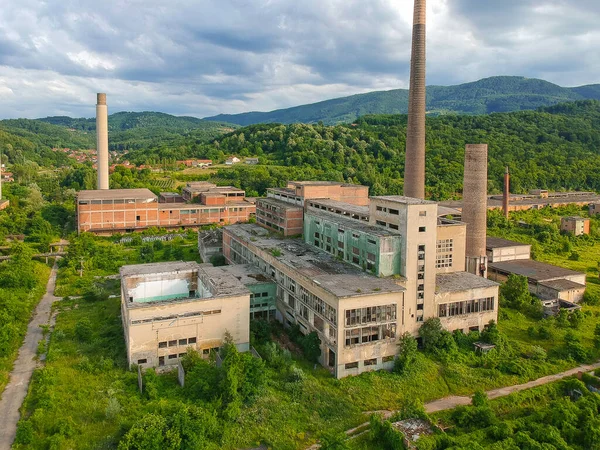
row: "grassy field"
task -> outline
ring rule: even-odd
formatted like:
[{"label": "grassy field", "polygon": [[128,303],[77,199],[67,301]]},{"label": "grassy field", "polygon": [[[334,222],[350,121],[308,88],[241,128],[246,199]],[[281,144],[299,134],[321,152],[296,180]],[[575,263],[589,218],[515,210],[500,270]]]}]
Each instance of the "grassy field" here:
[{"label": "grassy field", "polygon": [[50,271],[50,266],[34,261],[34,272],[36,280],[36,285],[32,290],[21,288],[8,288],[0,289],[0,309],[5,315],[0,320],[4,321],[0,326],[0,394],[3,392],[9,380],[9,374],[12,369],[15,360],[26,333],[28,323],[33,311],[45,293]]}]

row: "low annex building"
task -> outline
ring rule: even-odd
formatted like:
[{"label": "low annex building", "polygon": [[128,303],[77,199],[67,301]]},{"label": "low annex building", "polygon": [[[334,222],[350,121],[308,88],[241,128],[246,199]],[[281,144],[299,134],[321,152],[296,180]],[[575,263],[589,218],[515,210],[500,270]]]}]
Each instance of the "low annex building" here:
[{"label": "low annex building", "polygon": [[248,351],[249,344],[250,291],[234,276],[217,268],[192,262],[169,262],[124,266],[120,269],[122,318],[129,365],[136,364],[146,367],[155,367],[176,364],[190,347],[208,358],[210,351],[220,348],[226,332],[230,333],[239,351]]},{"label": "low annex building", "polygon": [[226,224],[246,222],[255,214],[256,206],[251,202],[246,201],[244,191],[229,187],[217,187],[209,183],[200,187],[190,182],[183,192],[183,197],[188,203],[176,202],[177,197],[164,193],[160,198],[148,189],[133,189],[89,190],[79,192],[77,198],[77,216],[78,232],[89,232],[108,235],[120,232],[131,232],[151,227],[172,228],[196,228],[202,225],[215,224]]},{"label": "low annex building", "polygon": [[531,245],[494,237],[487,237],[486,242],[486,252],[490,263],[506,261],[521,260],[526,260],[530,259],[531,253]]}]

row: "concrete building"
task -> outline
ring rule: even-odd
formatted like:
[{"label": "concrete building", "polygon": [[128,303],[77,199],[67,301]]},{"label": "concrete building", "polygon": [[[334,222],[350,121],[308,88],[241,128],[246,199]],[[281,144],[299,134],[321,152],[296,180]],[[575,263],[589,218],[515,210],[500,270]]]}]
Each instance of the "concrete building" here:
[{"label": "concrete building", "polygon": [[437,314],[443,326],[448,330],[481,331],[492,320],[497,321],[498,302],[498,284],[485,278],[472,274],[461,272],[438,274],[436,280],[436,300]]},{"label": "concrete building", "polygon": [[[309,199],[290,191],[284,203],[299,206],[304,203],[304,240],[277,239],[257,225],[236,225],[225,227],[223,234],[223,252],[229,264],[252,264],[277,283],[277,318],[287,326],[297,324],[303,333],[317,332],[322,344],[321,363],[338,378],[371,370],[391,367],[398,337],[405,331],[417,336],[419,327],[427,318],[438,317],[450,331],[481,329],[492,319],[497,319],[498,305],[498,283],[464,272],[467,227],[464,223],[439,215],[437,202],[399,196],[371,197],[368,207],[353,205],[339,200]],[[384,305],[391,315],[383,318],[378,312]]]},{"label": "concrete building", "polygon": [[105,93],[98,93],[97,96],[96,115],[97,159],[97,173],[98,177],[97,182],[97,188],[100,190],[109,190],[109,162],[108,139],[108,113]]},{"label": "concrete building", "polygon": [[586,274],[540,262],[528,259],[516,260],[490,263],[489,268],[489,278],[495,281],[502,282],[506,281],[509,275],[513,274],[527,277],[530,291],[533,294],[545,300],[556,300],[561,299],[576,302],[580,301],[585,291],[586,279]]},{"label": "concrete building", "polygon": [[97,190],[79,191],[77,198],[77,214],[78,232],[89,232],[108,235],[118,232],[128,232],[146,229],[150,227],[173,228],[196,228],[202,225],[215,224],[227,224],[245,222],[255,213],[255,205],[245,201],[243,197],[237,195],[239,190],[234,191],[236,197],[228,197],[224,194],[218,194],[213,197],[209,196],[202,196],[201,201],[206,203],[159,203],[157,196],[147,189],[114,189],[112,190]]},{"label": "concrete building", "polygon": [[249,158],[245,158],[245,164],[251,165],[255,165],[259,164],[259,158],[253,157],[247,157]]},{"label": "concrete building", "polygon": [[305,201],[313,199],[324,199],[333,200],[359,206],[369,206],[369,190],[368,186],[356,185],[343,183],[324,181],[290,181],[286,188],[273,188],[267,189],[267,197],[298,205],[304,207]]},{"label": "concrete building", "polygon": [[560,227],[561,231],[570,233],[576,236],[587,235],[590,233],[590,219],[577,216],[570,216],[561,218],[561,225]]},{"label": "concrete building", "polygon": [[250,320],[257,319],[269,320],[275,318],[276,312],[277,285],[274,279],[262,273],[256,266],[248,264],[236,264],[234,265],[229,265],[216,268],[222,272],[233,276],[249,289],[250,293]]},{"label": "concrete building", "polygon": [[198,247],[200,256],[203,262],[208,263],[213,256],[223,255],[222,242],[222,230],[218,228],[212,230],[202,231],[198,233]]},{"label": "concrete building", "polygon": [[[509,203],[509,211],[518,211],[534,209],[541,209],[545,207],[557,207],[573,205],[582,206],[589,206],[590,203],[600,203],[600,195],[593,192],[550,192],[542,190],[534,190],[527,194],[510,194]],[[503,208],[503,195],[491,195],[487,197],[487,208],[490,210],[498,210]],[[463,200],[439,202],[441,206],[463,210]],[[532,194],[531,192],[538,192],[538,194]]]},{"label": "concrete building", "polygon": [[596,203],[590,203],[588,209],[589,207],[589,214],[590,216],[594,216],[598,214],[600,214],[600,202]]},{"label": "concrete building", "polygon": [[317,332],[321,340],[322,350],[320,362],[339,378],[360,373],[364,371],[391,368],[397,351],[397,329],[408,317],[409,312],[404,305],[404,288],[395,280],[372,277],[298,240],[286,240],[269,237],[268,232],[259,226],[246,224],[226,227],[224,231],[224,254],[230,264],[251,264],[259,268],[263,274],[274,279],[277,284],[277,318],[287,326],[297,323],[303,333]]},{"label": "concrete building", "polygon": [[297,236],[302,234],[303,230],[303,219],[304,211],[301,206],[272,198],[261,198],[256,200],[256,219],[259,224],[274,231],[281,233],[285,236]]},{"label": "concrete building", "polygon": [[120,269],[121,283],[121,302],[122,318],[129,365],[136,364],[146,367],[173,365],[191,348],[208,357],[210,351],[221,347],[225,333],[229,331],[239,351],[248,351],[249,344],[250,291],[234,276],[215,268],[191,262],[171,262],[124,266]]},{"label": "concrete building", "polygon": [[245,199],[245,191],[231,186],[218,186],[212,183],[202,181],[198,182],[188,182],[182,191],[182,196],[185,202],[198,203],[209,205],[223,205],[227,203],[242,201]]},{"label": "concrete building", "polygon": [[234,156],[229,158],[225,161],[226,166],[227,165],[233,165],[240,162],[240,159]]},{"label": "concrete building", "polygon": [[531,256],[531,245],[494,237],[487,237],[486,242],[486,251],[489,263],[518,260],[528,260]]}]

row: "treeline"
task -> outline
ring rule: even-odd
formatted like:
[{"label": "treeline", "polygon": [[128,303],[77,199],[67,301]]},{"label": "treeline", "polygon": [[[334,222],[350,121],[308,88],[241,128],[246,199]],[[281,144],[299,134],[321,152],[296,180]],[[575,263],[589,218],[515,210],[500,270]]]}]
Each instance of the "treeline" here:
[{"label": "treeline", "polygon": [[[501,192],[505,167],[510,166],[512,192],[519,193],[534,188],[557,190],[600,190],[600,127],[600,101],[583,101],[532,111],[475,116],[447,116],[428,118],[427,151],[427,194],[435,200],[456,197],[462,190],[464,148],[467,143],[489,143],[489,193]],[[225,155],[260,156],[270,164],[292,168],[311,169],[315,174],[330,180],[343,180],[371,186],[371,195],[402,194],[406,130],[406,116],[364,116],[354,124],[333,126],[297,124],[287,125],[271,124],[251,125],[219,138],[208,144],[188,142],[175,148],[162,146],[131,152],[130,159],[139,164],[153,159],[195,157],[219,160]],[[260,194],[260,186],[249,186]],[[224,171],[218,173],[218,177],[226,176]]]}]

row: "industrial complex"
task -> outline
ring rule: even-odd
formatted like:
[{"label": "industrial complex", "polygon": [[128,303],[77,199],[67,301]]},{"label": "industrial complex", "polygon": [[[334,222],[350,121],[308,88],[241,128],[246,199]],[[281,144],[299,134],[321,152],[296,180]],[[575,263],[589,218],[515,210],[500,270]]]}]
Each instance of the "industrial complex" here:
[{"label": "industrial complex", "polygon": [[[498,316],[499,283],[512,273],[527,276],[531,291],[552,305],[579,301],[585,289],[585,275],[530,260],[530,246],[486,237],[486,215],[492,198],[487,196],[488,147],[484,144],[466,145],[463,202],[438,204],[425,198],[425,0],[415,0],[415,7],[406,156],[405,196],[369,196],[367,186],[324,181],[290,181],[285,188],[268,188],[266,197],[250,202],[241,189],[189,182],[181,194],[154,194],[146,189],[81,191],[77,200],[79,231],[105,232],[137,230],[149,227],[191,227],[214,222],[225,226],[199,235],[198,242],[203,261],[221,253],[229,265],[221,267],[204,264],[179,262],[126,266],[121,269],[122,313],[129,362],[147,367],[172,365],[190,347],[205,355],[220,347],[227,332],[241,351],[249,348],[249,323],[252,318],[276,319],[288,327],[295,326],[304,334],[315,332],[321,343],[320,363],[338,378],[393,366],[401,336],[406,333],[416,336],[424,321],[437,317],[447,331],[481,331]],[[516,198],[509,198],[509,172],[505,176],[505,194],[498,200],[507,215],[510,207],[518,209]],[[552,201],[559,196],[541,192],[536,194],[535,201]],[[256,211],[256,223],[245,223]],[[105,140],[98,138],[98,145],[105,145]]]}]

